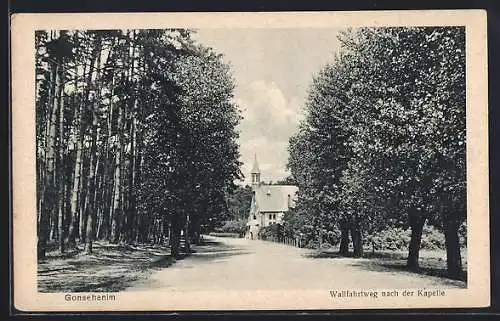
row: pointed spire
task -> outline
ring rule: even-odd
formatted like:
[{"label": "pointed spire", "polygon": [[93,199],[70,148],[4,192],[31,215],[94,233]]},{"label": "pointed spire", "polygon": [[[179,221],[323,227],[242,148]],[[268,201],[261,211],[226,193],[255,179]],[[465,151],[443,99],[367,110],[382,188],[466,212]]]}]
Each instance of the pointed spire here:
[{"label": "pointed spire", "polygon": [[254,162],[253,167],[251,173],[252,174],[260,174],[260,172],[259,165],[258,165],[256,153],[254,155]]}]

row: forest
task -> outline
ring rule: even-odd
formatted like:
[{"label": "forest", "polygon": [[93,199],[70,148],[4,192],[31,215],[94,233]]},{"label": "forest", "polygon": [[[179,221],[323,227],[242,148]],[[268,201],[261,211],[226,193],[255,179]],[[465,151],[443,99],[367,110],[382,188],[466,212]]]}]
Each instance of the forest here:
[{"label": "forest", "polygon": [[95,240],[104,240],[113,243],[160,243],[168,238],[172,256],[179,256],[181,235],[185,235],[185,250],[189,251],[191,243],[199,242],[201,233],[223,219],[228,212],[226,198],[235,187],[234,181],[242,177],[240,169],[237,126],[241,119],[240,111],[233,101],[234,82],[229,66],[222,62],[221,55],[193,40],[191,30],[170,29],[166,30],[57,30],[37,31],[35,35],[36,79],[36,151],[38,258],[44,258],[48,250],[58,249],[62,253],[78,249],[90,254]]},{"label": "forest", "polygon": [[[333,60],[322,69],[313,79],[305,106],[305,117],[294,136],[290,138],[288,167],[299,190],[297,207],[285,216],[284,233],[288,236],[305,238],[305,242],[339,242],[339,255],[361,257],[366,246],[378,240],[385,243],[388,229],[399,235],[409,228],[411,233],[407,248],[407,268],[418,271],[422,234],[429,227],[444,234],[448,277],[457,278],[462,274],[461,248],[466,242],[466,148],[465,31],[463,27],[428,27],[388,28],[347,29],[338,36],[341,48]],[[352,243],[352,253],[348,253]]]}]

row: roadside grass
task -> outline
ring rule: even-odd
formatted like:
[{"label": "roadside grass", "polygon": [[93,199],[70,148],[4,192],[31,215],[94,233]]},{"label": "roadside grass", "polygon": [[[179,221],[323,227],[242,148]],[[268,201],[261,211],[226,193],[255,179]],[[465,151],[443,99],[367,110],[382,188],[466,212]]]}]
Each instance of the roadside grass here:
[{"label": "roadside grass", "polygon": [[131,282],[149,277],[153,271],[169,266],[176,261],[170,257],[170,251],[167,246],[157,245],[132,245],[114,244],[99,241],[94,243],[93,253],[89,255],[84,253],[81,248],[62,256],[55,250],[48,252],[46,258],[38,261],[38,291],[47,293],[60,292],[118,292],[129,286]]},{"label": "roadside grass", "polygon": [[406,262],[408,254],[407,251],[398,250],[394,251],[387,250],[373,251],[366,251],[361,258],[352,258],[352,251],[348,257],[339,256],[339,247],[315,250],[306,256],[313,258],[345,259],[350,260],[352,265],[368,270],[375,271],[380,271],[397,274],[406,273],[416,273],[425,276],[439,277],[445,279],[445,283],[449,283],[461,287],[467,287],[467,249],[462,249],[462,254],[463,272],[459,280],[449,279],[447,275],[446,254],[446,250],[428,250],[424,249],[420,250],[419,263],[420,267],[418,271],[410,271],[406,266]]}]

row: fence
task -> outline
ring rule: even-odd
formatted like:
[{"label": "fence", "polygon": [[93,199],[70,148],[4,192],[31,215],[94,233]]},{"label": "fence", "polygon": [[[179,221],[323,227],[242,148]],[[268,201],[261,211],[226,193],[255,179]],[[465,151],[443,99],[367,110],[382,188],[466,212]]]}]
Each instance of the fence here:
[{"label": "fence", "polygon": [[278,238],[270,238],[265,240],[269,241],[274,242],[296,247],[302,247],[302,245],[300,239],[301,238],[284,237],[280,237]]}]

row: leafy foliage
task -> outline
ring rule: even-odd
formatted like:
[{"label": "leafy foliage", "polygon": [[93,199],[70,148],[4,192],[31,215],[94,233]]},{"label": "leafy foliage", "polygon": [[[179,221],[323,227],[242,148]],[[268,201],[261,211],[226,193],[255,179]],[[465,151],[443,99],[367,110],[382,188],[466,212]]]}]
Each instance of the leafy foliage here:
[{"label": "leafy foliage", "polygon": [[283,225],[279,224],[273,224],[268,226],[262,227],[259,231],[259,238],[263,240],[268,240],[277,241],[281,239],[284,235],[284,230]]},{"label": "leafy foliage", "polygon": [[309,239],[323,239],[326,231],[334,231],[335,225],[341,232],[341,253],[346,255],[350,232],[356,257],[362,255],[363,235],[380,235],[379,241],[386,237],[387,246],[399,248],[404,242],[390,235],[393,231],[406,230],[409,226],[412,231],[409,243],[408,266],[418,265],[418,252],[422,238],[422,229],[426,221],[443,231],[447,242],[448,270],[451,276],[458,275],[461,268],[458,230],[465,220],[465,35],[464,28],[456,27],[396,27],[345,30],[339,37],[342,47],[341,52],[314,77],[305,107],[306,117],[289,143],[289,168],[300,189],[296,215],[286,216],[285,231],[290,234],[302,233],[308,235],[306,226],[311,226]]},{"label": "leafy foliage", "polygon": [[[368,235],[365,241],[365,245],[370,248],[373,246],[376,250],[404,250],[408,248],[411,237],[410,230],[397,227],[390,227],[372,235]],[[421,245],[421,249],[431,250],[444,249],[446,248],[444,235],[436,228],[431,225],[425,225],[423,229]],[[460,244],[462,248],[466,246],[465,239],[461,236]]]},{"label": "leafy foliage", "polygon": [[249,214],[249,211],[253,194],[252,189],[249,185],[243,186],[237,186],[228,196],[228,209],[230,216],[233,220],[246,220]]},{"label": "leafy foliage", "polygon": [[220,227],[215,229],[216,232],[229,233],[233,233],[237,234],[241,237],[243,237],[245,233],[246,229],[246,225],[247,221],[245,220],[228,220]]},{"label": "leafy foliage", "polygon": [[179,29],[152,30],[103,30],[40,31],[36,33],[37,127],[37,158],[39,254],[42,258],[48,241],[59,240],[61,252],[80,243],[91,253],[93,239],[107,239],[113,242],[162,242],[167,237],[171,239],[172,255],[178,255],[181,229],[188,235],[186,246],[189,252],[189,240],[197,241],[202,230],[212,229],[229,216],[227,198],[235,187],[233,181],[241,177],[236,127],[241,119],[240,111],[233,101],[234,82],[228,65],[224,64],[220,55],[192,40],[189,30]]}]

